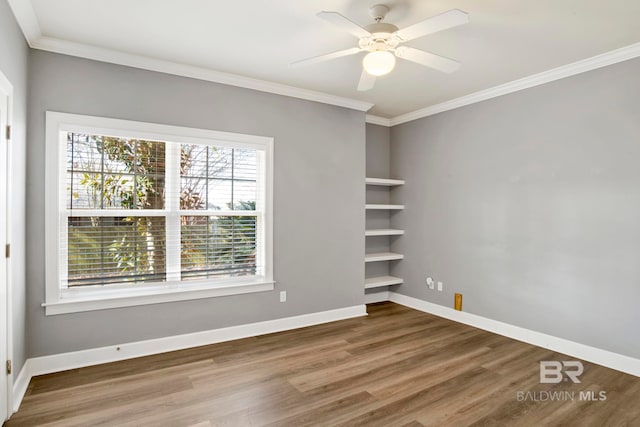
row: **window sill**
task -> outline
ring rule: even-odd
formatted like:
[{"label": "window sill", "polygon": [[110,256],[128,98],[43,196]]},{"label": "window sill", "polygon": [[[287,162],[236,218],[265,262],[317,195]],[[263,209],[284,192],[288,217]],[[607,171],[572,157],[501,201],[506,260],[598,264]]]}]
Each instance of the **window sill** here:
[{"label": "window sill", "polygon": [[275,282],[271,281],[260,280],[250,282],[232,283],[213,287],[182,289],[173,288],[158,290],[138,290],[130,292],[125,291],[119,292],[102,292],[98,291],[84,292],[71,296],[66,296],[58,301],[43,304],[46,316],[53,315],[127,307],[198,299],[270,291],[274,289]]}]

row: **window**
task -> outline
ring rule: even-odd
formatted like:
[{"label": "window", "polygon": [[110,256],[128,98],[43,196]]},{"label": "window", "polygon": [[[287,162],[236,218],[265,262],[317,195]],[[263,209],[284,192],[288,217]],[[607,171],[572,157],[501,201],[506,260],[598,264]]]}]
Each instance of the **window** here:
[{"label": "window", "polygon": [[273,289],[271,229],[273,140],[269,138],[77,115],[47,112],[47,203],[46,207],[47,291],[45,307],[48,314],[54,314],[269,290]]}]

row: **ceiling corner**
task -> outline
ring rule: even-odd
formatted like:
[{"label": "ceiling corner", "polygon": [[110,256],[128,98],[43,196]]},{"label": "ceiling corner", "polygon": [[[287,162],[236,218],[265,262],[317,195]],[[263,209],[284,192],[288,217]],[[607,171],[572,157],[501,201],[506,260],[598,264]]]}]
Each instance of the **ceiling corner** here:
[{"label": "ceiling corner", "polygon": [[368,114],[365,117],[365,119],[366,123],[389,127],[391,126],[391,119]]},{"label": "ceiling corner", "polygon": [[34,9],[31,0],[8,0],[8,3],[30,47],[32,47],[42,35],[39,23]]}]

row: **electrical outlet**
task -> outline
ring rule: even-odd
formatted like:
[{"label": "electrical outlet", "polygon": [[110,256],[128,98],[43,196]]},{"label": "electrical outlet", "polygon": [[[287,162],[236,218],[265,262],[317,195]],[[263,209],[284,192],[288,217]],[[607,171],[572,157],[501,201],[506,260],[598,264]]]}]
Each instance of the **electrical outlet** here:
[{"label": "electrical outlet", "polygon": [[286,291],[281,291],[280,294],[280,302],[286,302],[287,294],[286,296]]},{"label": "electrical outlet", "polygon": [[434,280],[430,277],[427,277],[426,282],[427,285],[429,289],[433,290],[435,285],[435,284]]},{"label": "electrical outlet", "polygon": [[443,291],[443,282],[439,281],[437,283],[437,290],[439,291]]}]

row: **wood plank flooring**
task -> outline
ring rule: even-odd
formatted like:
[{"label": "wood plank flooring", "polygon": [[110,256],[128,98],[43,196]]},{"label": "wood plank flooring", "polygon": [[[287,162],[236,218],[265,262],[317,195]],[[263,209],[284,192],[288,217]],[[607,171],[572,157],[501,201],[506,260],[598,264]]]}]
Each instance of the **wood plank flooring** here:
[{"label": "wood plank flooring", "polygon": [[[573,358],[390,303],[368,305],[369,316],[279,333],[37,377],[32,380],[19,412],[13,415],[6,427],[29,426],[359,426],[530,426],[553,425],[597,426],[640,426],[640,378],[585,362],[581,383],[539,384],[539,360],[575,360]],[[606,392],[607,401],[580,400],[580,391]],[[518,392],[532,392],[526,400],[518,399]]]}]

